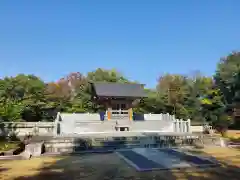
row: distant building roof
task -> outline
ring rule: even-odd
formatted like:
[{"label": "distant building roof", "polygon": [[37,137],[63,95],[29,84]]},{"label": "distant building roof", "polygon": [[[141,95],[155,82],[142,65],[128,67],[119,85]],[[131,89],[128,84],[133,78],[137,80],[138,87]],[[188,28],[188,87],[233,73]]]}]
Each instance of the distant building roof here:
[{"label": "distant building roof", "polygon": [[122,83],[113,83],[99,82],[95,82],[97,83],[92,83],[94,90],[97,96],[102,97],[131,97],[135,98],[140,97],[146,97],[146,93],[145,92],[142,84],[138,84]]}]

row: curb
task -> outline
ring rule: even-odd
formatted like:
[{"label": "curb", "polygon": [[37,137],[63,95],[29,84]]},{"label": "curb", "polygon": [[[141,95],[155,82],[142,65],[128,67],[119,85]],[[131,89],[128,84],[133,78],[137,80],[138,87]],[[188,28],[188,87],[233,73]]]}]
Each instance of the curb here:
[{"label": "curb", "polygon": [[3,160],[22,160],[23,159],[21,155],[10,155],[8,156],[0,156],[0,161]]},{"label": "curb", "polygon": [[48,153],[40,154],[42,155],[38,157],[43,157],[47,156],[45,157],[54,156],[61,156],[70,155],[74,155],[89,154],[99,154],[112,153],[116,151],[114,150],[104,150],[100,151],[87,151],[71,152],[62,152],[52,153]]}]

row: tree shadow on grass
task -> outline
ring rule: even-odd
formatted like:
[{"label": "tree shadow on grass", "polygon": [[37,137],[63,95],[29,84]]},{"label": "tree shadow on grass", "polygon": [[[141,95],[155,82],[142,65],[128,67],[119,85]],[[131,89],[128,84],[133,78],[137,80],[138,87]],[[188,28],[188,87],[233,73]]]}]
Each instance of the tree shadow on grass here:
[{"label": "tree shadow on grass", "polygon": [[[58,157],[53,161],[47,161],[46,158],[48,157],[40,157],[42,160],[42,167],[35,169],[26,169],[26,171],[31,171],[38,172],[34,175],[28,176],[21,176],[14,179],[15,180],[56,180],[54,179],[75,180],[83,179],[86,180],[115,180],[113,179],[124,180],[128,179],[135,180],[150,180],[154,179],[165,180],[163,179],[170,180],[180,179],[213,180],[225,179],[229,180],[238,179],[240,172],[238,166],[230,165],[232,163],[222,161],[220,167],[211,168],[209,167],[204,169],[200,168],[196,168],[176,170],[163,170],[155,171],[139,172],[131,167],[114,153],[91,153],[93,154],[87,153],[88,154],[74,155]],[[122,138],[116,137],[103,144],[103,149],[107,147],[127,147],[130,142],[129,138]],[[194,154],[199,153],[199,155],[207,155],[197,150]],[[77,144],[81,144],[83,142],[77,142]],[[211,159],[215,159],[212,156]]]},{"label": "tree shadow on grass", "polygon": [[44,163],[42,168],[41,166],[38,173],[32,176],[18,177],[14,180],[55,180],[55,179],[74,180],[82,179],[87,180],[111,180],[115,179],[122,180],[130,179],[135,180],[150,180],[154,179],[165,180],[181,179],[202,180],[207,180],[232,179],[230,180],[238,179],[240,174],[240,169],[236,166],[230,165],[226,162],[222,162],[220,167],[200,169],[202,168],[185,169],[177,170],[165,170],[142,172],[138,172],[120,159],[113,153],[106,154],[88,154],[76,156],[69,156],[63,157],[54,163]]},{"label": "tree shadow on grass", "polygon": [[[44,179],[51,180],[59,179],[70,180],[78,179],[95,180],[114,179],[114,177],[117,173],[118,169],[114,163],[107,165],[106,160],[108,159],[104,158],[102,159],[105,160],[105,163],[101,162],[96,159],[94,161],[94,158],[98,158],[99,155],[92,155],[88,154],[90,155],[84,155],[63,157],[63,158],[57,161],[53,164],[52,163],[46,164],[40,169],[39,168],[39,173],[33,176],[18,177],[14,179],[17,180],[46,180]],[[106,155],[102,155],[106,157],[108,156]],[[105,165],[104,167],[101,165]],[[89,157],[92,156],[94,157]]]},{"label": "tree shadow on grass", "polygon": [[10,169],[6,168],[0,166],[0,173],[5,172],[3,171],[8,171]]}]

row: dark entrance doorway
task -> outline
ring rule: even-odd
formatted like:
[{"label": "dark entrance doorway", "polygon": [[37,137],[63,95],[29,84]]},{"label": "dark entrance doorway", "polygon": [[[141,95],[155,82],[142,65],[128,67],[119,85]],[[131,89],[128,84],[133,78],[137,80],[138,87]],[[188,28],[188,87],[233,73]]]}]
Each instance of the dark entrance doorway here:
[{"label": "dark entrance doorway", "polygon": [[125,131],[125,127],[120,127],[120,131]]}]

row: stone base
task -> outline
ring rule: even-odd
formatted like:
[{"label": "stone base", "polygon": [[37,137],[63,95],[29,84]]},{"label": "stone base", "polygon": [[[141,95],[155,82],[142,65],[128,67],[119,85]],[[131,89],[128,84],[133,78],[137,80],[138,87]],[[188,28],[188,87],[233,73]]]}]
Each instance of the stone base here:
[{"label": "stone base", "polygon": [[162,135],[154,133],[144,133],[140,134],[136,134],[132,136],[129,135],[124,137],[122,133],[121,136],[114,136],[106,135],[90,136],[86,137],[82,136],[66,137],[62,136],[60,137],[56,137],[51,140],[45,142],[46,152],[56,153],[63,152],[76,152],[88,150],[111,149],[133,148],[138,147],[152,148],[171,147],[189,146],[193,145],[193,140],[197,137],[186,134],[178,134],[180,135],[174,134],[170,134]]},{"label": "stone base", "polygon": [[40,143],[31,143],[25,146],[25,151],[23,152],[23,156],[29,158],[32,156],[34,157],[39,156],[45,151],[43,151],[44,149],[44,143],[42,142]]},{"label": "stone base", "polygon": [[24,159],[22,155],[11,155],[7,156],[0,156],[0,160],[20,160]]},{"label": "stone base", "polygon": [[134,149],[124,150],[118,151],[117,154],[130,165],[134,167],[137,171],[143,171],[162,170],[177,169],[186,168],[207,167],[214,167],[219,165],[219,164],[210,160],[210,159],[187,153],[185,151],[178,149],[173,149],[169,148],[163,149],[156,149],[136,148],[132,148]]}]

